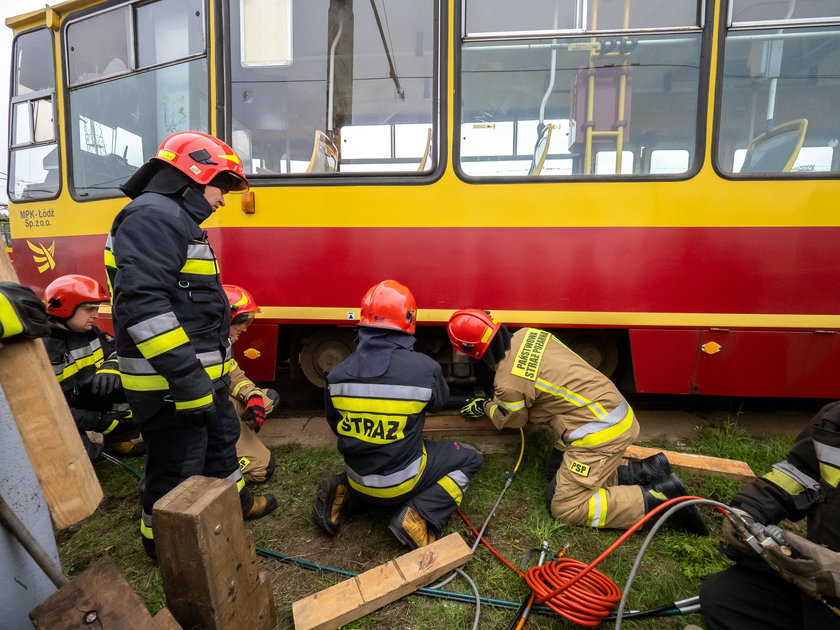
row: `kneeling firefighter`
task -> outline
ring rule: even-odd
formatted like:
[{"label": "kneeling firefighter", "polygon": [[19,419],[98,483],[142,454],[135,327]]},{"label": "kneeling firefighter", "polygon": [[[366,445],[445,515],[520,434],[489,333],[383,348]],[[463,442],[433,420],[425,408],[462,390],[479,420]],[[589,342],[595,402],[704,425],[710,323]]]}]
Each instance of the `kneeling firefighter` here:
[{"label": "kneeling firefighter", "polygon": [[[624,468],[619,465],[626,449],[639,435],[639,426],[632,409],[610,380],[587,363],[547,331],[524,327],[514,334],[484,311],[469,309],[455,312],[448,322],[448,335],[455,349],[483,363],[494,372],[494,398],[473,398],[460,412],[473,420],[486,414],[497,428],[521,428],[527,423],[548,424],[558,441],[546,467],[551,482],[545,496],[551,515],[572,524],[603,528],[627,529],[648,512],[668,499],[688,494],[680,479],[672,472],[665,456],[660,453]],[[695,533],[706,534],[707,530],[698,511],[692,506],[678,511],[671,520]]]},{"label": "kneeling firefighter", "polygon": [[318,485],[313,515],[317,525],[332,536],[338,532],[342,512],[370,505],[397,506],[397,511],[388,528],[402,544],[414,548],[430,544],[440,535],[448,519],[460,504],[464,493],[484,461],[478,450],[464,443],[422,440],[426,412],[441,409],[449,394],[439,364],[426,355],[413,351],[417,303],[408,288],[398,282],[387,280],[372,287],[362,299],[357,349],[329,372],[325,394],[326,419],[338,439],[338,448],[344,458],[346,472],[328,477]]}]

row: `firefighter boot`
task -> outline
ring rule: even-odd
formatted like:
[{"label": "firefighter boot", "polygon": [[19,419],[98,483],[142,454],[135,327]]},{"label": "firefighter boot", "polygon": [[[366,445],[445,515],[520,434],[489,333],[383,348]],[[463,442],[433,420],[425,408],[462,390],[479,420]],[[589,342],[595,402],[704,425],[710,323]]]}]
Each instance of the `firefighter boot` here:
[{"label": "firefighter boot", "polygon": [[388,529],[403,545],[406,545],[413,549],[427,545],[435,541],[437,537],[431,526],[411,507],[405,506],[401,511],[396,514],[389,524]]},{"label": "firefighter boot", "polygon": [[[646,514],[669,499],[688,495],[687,490],[677,475],[673,473],[666,478],[656,482],[652,485],[643,489],[643,495]],[[674,525],[692,533],[703,536],[708,535],[708,530],[696,505],[690,505],[675,512],[670,518],[670,522]]]},{"label": "firefighter boot", "polygon": [[334,536],[338,533],[341,523],[341,515],[347,504],[349,484],[345,473],[337,473],[324,478],[317,486],[315,502],[312,511],[314,523],[330,536]]},{"label": "firefighter boot", "polygon": [[628,465],[618,467],[618,485],[635,485],[648,486],[667,478],[672,474],[671,468],[666,456],[661,452],[639,461],[630,461]]},{"label": "firefighter boot", "polygon": [[564,454],[563,450],[555,448],[552,448],[551,453],[546,461],[544,465],[544,473],[547,480],[553,479],[562,462]]},{"label": "firefighter boot", "polygon": [[253,497],[254,500],[251,509],[244,516],[244,520],[253,520],[261,518],[267,515],[277,507],[277,503],[273,494],[266,494],[264,495],[257,495]]}]

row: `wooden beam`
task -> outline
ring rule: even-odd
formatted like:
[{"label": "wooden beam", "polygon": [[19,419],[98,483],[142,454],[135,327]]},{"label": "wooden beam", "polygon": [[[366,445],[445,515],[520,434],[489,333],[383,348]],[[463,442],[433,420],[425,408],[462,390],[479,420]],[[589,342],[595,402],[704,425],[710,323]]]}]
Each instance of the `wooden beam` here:
[{"label": "wooden beam", "polygon": [[105,556],[61,588],[29,613],[30,618],[36,630],[77,630],[81,628],[130,628],[134,630],[178,630],[182,627],[162,610],[153,618],[111,559]]},{"label": "wooden beam", "polygon": [[[79,433],[54,373],[42,341],[38,340],[9,341],[0,351],[0,381],[26,450],[57,529],[65,528],[89,516],[101,502],[103,493],[90,461],[83,447]],[[7,254],[3,251],[0,255],[0,281],[18,281]]]},{"label": "wooden beam", "polygon": [[414,550],[387,563],[295,602],[293,608],[295,630],[334,630],[408,594],[430,583],[443,574],[469,561],[472,556],[471,550],[458,533],[453,533],[427,546]]},{"label": "wooden beam", "polygon": [[155,503],[153,514],[155,544],[168,608],[181,625],[188,628],[199,627],[209,630],[272,630],[277,623],[270,580],[267,573],[259,570],[252,535],[244,526],[238,493],[233,481],[195,476],[186,480]]},{"label": "wooden beam", "polygon": [[671,464],[679,466],[687,472],[699,475],[712,476],[720,476],[732,479],[749,482],[754,481],[756,477],[749,465],[741,461],[664,450],[632,445],[625,450],[625,458],[635,460],[640,460],[660,452],[664,453]]}]

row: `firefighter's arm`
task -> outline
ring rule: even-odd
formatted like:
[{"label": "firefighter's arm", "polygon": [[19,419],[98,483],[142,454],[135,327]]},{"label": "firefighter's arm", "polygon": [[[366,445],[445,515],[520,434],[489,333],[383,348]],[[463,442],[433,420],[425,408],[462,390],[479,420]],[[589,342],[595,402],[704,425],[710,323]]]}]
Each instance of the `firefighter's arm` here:
[{"label": "firefighter's arm", "polygon": [[179,271],[185,264],[189,239],[177,220],[150,207],[147,212],[137,212],[123,220],[114,238],[114,256],[118,270],[116,275],[114,311],[143,356],[167,381],[178,411],[187,413],[214,407],[212,381],[200,363],[186,333],[172,309],[170,293],[178,290]]},{"label": "firefighter's arm", "polygon": [[50,332],[43,303],[39,300],[29,288],[14,282],[0,282],[0,339],[7,339],[18,336],[28,338],[33,338],[49,336]]},{"label": "firefighter's arm", "polygon": [[337,428],[341,419],[341,415],[335,408],[332,402],[330,394],[330,384],[328,382],[324,389],[324,395],[325,415],[329,426],[335,435],[339,436]]},{"label": "firefighter's arm", "polygon": [[494,398],[485,402],[484,407],[485,413],[498,429],[509,428],[522,428],[528,422],[529,414],[525,396],[522,392],[496,385]]},{"label": "firefighter's arm", "polygon": [[449,388],[442,374],[439,364],[434,363],[433,371],[432,396],[426,408],[430,412],[436,412],[440,410],[447,401],[449,394]]}]

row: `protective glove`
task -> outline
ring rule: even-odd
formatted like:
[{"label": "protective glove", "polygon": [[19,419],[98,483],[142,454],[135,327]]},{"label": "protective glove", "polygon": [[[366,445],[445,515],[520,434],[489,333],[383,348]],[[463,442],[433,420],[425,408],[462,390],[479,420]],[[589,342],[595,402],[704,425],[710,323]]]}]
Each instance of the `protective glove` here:
[{"label": "protective glove", "polygon": [[101,413],[98,427],[95,430],[105,435],[112,433],[120,424],[128,419],[131,415],[131,411],[127,409],[122,409],[118,410],[114,410]]},{"label": "protective glove", "polygon": [[261,394],[254,394],[247,399],[246,407],[241,416],[241,420],[257,434],[265,422],[266,416],[264,402]]},{"label": "protective glove", "polygon": [[785,531],[784,538],[793,553],[789,556],[782,553],[779,547],[772,546],[767,548],[763,558],[783,577],[808,593],[815,593],[824,597],[840,597],[840,554],[823,546],[812,542],[791,532]]},{"label": "protective glove", "polygon": [[121,377],[119,371],[117,359],[108,359],[99,367],[93,378],[91,385],[91,391],[93,395],[100,396],[108,396],[116,390],[121,389]]},{"label": "protective glove", "polygon": [[753,516],[741,509],[737,508],[731,508],[733,518],[740,519],[745,523],[746,533],[739,530],[729,517],[724,517],[722,527],[722,539],[725,550],[733,552],[737,555],[756,557],[756,553],[745,541],[745,536],[749,535],[748,529],[756,522]]},{"label": "protective glove", "polygon": [[29,338],[45,337],[50,335],[50,330],[46,317],[46,312],[43,304],[30,289],[17,283],[5,281],[0,283],[0,338],[4,339],[18,335]]},{"label": "protective glove", "polygon": [[488,399],[481,397],[470,399],[460,410],[460,414],[465,418],[474,420],[480,418],[485,415],[484,404]]}]

